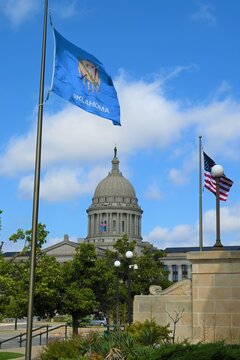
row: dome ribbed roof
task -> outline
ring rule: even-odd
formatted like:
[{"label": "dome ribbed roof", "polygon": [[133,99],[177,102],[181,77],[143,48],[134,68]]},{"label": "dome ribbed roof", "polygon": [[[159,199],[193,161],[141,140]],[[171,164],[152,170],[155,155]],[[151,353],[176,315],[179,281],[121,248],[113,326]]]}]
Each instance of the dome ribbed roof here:
[{"label": "dome ribbed roof", "polygon": [[136,198],[136,194],[134,189],[132,185],[119,171],[119,161],[116,155],[116,149],[115,147],[114,156],[114,157],[112,161],[112,170],[108,175],[108,176],[101,181],[97,186],[94,194],[94,198],[106,197],[113,196],[118,196],[130,198]]}]

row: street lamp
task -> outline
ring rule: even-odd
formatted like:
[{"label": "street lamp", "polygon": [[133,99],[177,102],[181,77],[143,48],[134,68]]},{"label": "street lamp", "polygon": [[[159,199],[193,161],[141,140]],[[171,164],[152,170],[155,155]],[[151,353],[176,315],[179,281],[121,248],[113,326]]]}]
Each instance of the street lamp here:
[{"label": "street lamp", "polygon": [[224,170],[222,166],[220,165],[214,165],[211,170],[211,174],[214,178],[216,182],[216,242],[214,246],[215,249],[218,250],[222,250],[223,246],[220,239],[220,207],[219,188],[219,183],[220,179],[223,175],[224,174]]},{"label": "street lamp", "polygon": [[128,261],[128,278],[127,282],[128,286],[128,323],[130,326],[131,322],[132,312],[131,299],[131,270],[130,272],[131,266],[131,259],[133,256],[133,252],[131,251],[127,251],[125,255]]},{"label": "street lamp", "polygon": [[119,260],[116,260],[114,263],[114,265],[116,269],[116,328],[117,332],[119,328],[119,285],[118,274],[118,270],[121,264]]}]

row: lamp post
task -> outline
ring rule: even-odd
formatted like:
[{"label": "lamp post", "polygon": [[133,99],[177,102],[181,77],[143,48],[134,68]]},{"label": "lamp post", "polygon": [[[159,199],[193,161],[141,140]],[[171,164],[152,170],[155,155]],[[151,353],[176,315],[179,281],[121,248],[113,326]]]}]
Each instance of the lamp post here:
[{"label": "lamp post", "polygon": [[116,260],[114,263],[114,265],[116,269],[116,328],[117,332],[119,328],[119,285],[118,274],[118,270],[121,264],[119,260]]},{"label": "lamp post", "polygon": [[211,170],[211,175],[215,178],[216,184],[216,242],[214,246],[215,249],[218,250],[222,250],[223,246],[220,239],[220,207],[219,188],[219,183],[220,179],[223,175],[224,174],[224,170],[222,166],[220,165],[214,165]]},{"label": "lamp post", "polygon": [[127,280],[128,290],[128,323],[130,326],[131,322],[132,314],[131,297],[131,259],[133,256],[133,252],[131,251],[127,251],[125,255],[128,261],[128,276]]}]

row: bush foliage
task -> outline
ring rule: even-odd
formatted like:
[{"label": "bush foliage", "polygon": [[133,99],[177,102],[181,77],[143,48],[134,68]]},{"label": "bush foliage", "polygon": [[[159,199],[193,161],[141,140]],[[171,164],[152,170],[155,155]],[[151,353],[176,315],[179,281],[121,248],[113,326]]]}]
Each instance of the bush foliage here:
[{"label": "bush foliage", "polygon": [[49,343],[44,349],[40,355],[39,360],[119,360],[123,359],[128,360],[215,360],[240,360],[240,345],[228,345],[223,342],[204,344],[199,343],[194,345],[186,342],[179,344],[172,344],[170,335],[171,333],[168,326],[164,327],[158,325],[153,321],[146,321],[143,323],[136,323],[128,327],[126,332],[105,332],[104,336],[93,332],[86,336],[75,336],[71,339],[65,340],[59,340]]}]

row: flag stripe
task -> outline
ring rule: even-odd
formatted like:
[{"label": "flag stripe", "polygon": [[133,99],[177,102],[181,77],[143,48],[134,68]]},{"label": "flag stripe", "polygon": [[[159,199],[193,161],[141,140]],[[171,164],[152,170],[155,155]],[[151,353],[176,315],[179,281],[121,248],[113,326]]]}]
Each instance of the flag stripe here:
[{"label": "flag stripe", "polygon": [[[204,156],[204,170],[205,168],[204,177],[204,187],[206,188],[214,194],[216,195],[216,181],[212,175],[211,176],[211,171],[212,167],[216,164],[205,152],[203,152]],[[233,181],[228,178],[224,175],[219,179],[219,199],[223,201],[227,200],[230,189],[233,183]]]}]

